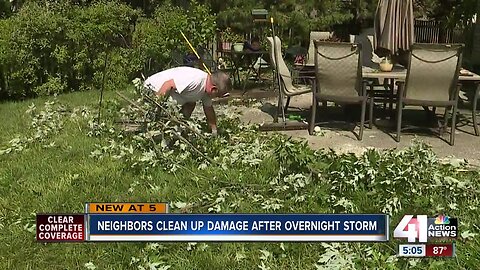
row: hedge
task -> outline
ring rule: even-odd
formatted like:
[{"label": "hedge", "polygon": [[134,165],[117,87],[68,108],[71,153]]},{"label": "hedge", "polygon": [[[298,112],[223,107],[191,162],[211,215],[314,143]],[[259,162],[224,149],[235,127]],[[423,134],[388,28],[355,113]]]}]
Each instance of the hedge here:
[{"label": "hedge", "polygon": [[142,12],[120,2],[111,1],[97,2],[84,7],[67,3],[57,3],[43,4],[30,0],[16,13],[8,18],[0,19],[0,99],[17,99],[77,90],[97,89],[101,87],[104,70],[106,71],[106,88],[116,88],[124,86],[128,82],[142,73],[146,75],[167,68],[171,60],[172,50],[178,50],[182,53],[188,52],[188,48],[180,33],[181,29],[195,45],[204,45],[206,41],[212,39],[215,29],[215,18],[206,6],[197,4],[193,5],[187,10],[166,3],[158,7],[151,18],[147,18]]}]

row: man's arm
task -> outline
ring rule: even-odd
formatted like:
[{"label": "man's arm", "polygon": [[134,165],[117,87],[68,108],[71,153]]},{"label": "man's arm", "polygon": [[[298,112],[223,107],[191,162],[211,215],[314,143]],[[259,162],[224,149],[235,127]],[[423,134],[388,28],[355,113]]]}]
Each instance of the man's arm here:
[{"label": "man's arm", "polygon": [[164,96],[168,95],[168,94],[172,89],[176,89],[176,86],[173,79],[167,81],[165,81],[158,91],[156,93],[157,96]]},{"label": "man's arm", "polygon": [[206,106],[204,105],[203,107],[207,122],[211,129],[212,133],[216,135],[217,129],[217,125],[215,112],[213,108],[213,106]]}]

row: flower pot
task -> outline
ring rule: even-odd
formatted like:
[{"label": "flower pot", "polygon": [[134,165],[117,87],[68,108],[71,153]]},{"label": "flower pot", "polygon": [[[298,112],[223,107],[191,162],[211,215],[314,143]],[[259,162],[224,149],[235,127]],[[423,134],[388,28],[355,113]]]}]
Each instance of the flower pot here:
[{"label": "flower pot", "polygon": [[381,71],[385,72],[389,72],[392,71],[393,67],[393,63],[388,59],[384,59],[380,62],[379,66]]},{"label": "flower pot", "polygon": [[242,52],[244,47],[244,44],[242,43],[235,43],[233,46],[233,50],[237,52]]},{"label": "flower pot", "polygon": [[222,42],[222,50],[225,51],[230,51],[232,46],[232,43],[230,42]]}]

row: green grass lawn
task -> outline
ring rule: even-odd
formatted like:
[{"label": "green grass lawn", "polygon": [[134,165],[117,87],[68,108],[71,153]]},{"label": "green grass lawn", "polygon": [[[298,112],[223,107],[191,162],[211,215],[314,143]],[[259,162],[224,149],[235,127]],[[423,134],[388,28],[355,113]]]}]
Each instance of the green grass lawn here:
[{"label": "green grass lawn", "polygon": [[[160,163],[146,171],[131,168],[125,159],[111,157],[95,158],[90,155],[101,146],[109,145],[111,137],[106,132],[99,136],[86,136],[91,129],[86,121],[92,117],[70,116],[74,110],[86,105],[91,116],[97,113],[98,92],[82,92],[60,95],[55,102],[67,106],[60,116],[53,114],[45,118],[43,123],[54,122],[45,136],[21,144],[22,150],[12,145],[11,140],[18,137],[21,143],[25,138],[32,138],[37,128],[31,128],[32,118],[26,111],[33,102],[38,112],[42,111],[47,98],[0,104],[0,150],[9,148],[18,150],[0,155],[0,253],[0,269],[143,269],[244,269],[477,269],[480,264],[480,248],[478,218],[480,175],[476,170],[439,164],[429,149],[414,147],[401,154],[370,152],[359,158],[352,155],[338,156],[328,152],[314,153],[304,144],[294,142],[280,136],[257,142],[253,141],[254,135],[247,139],[244,146],[232,146],[229,155],[237,153],[246,160],[254,155],[262,156],[259,164],[245,164],[237,161],[226,170],[216,167],[201,170],[195,161],[186,161],[178,170],[167,172]],[[35,213],[83,213],[85,202],[182,202],[191,204],[190,212],[208,212],[217,209],[221,212],[356,213],[369,213],[392,212],[392,225],[404,214],[429,214],[444,213],[460,218],[460,233],[467,231],[477,236],[464,234],[457,243],[457,257],[452,259],[432,259],[416,260],[395,258],[396,243],[363,244],[273,243],[37,243],[35,239]],[[267,156],[245,148],[258,143],[260,149],[271,149]],[[117,98],[113,92],[106,92],[106,104]],[[286,170],[279,179],[279,166]],[[315,172],[308,172],[307,167]]]}]

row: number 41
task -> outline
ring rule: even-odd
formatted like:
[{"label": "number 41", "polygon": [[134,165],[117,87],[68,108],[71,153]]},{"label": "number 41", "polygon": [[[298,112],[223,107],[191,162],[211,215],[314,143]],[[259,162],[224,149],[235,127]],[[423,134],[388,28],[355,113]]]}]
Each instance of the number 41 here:
[{"label": "number 41", "polygon": [[[417,215],[416,219],[413,218],[413,215],[405,215],[394,230],[394,238],[407,238],[409,242],[415,242],[417,237],[419,242],[427,242],[427,215]],[[407,228],[407,230],[404,229]]]}]

